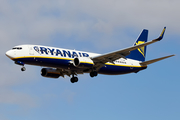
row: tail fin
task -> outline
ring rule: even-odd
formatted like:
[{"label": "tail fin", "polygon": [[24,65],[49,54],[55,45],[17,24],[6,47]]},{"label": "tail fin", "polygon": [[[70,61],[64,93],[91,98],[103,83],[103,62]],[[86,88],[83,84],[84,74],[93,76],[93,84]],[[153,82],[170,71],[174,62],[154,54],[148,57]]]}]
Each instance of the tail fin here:
[{"label": "tail fin", "polygon": [[[131,52],[128,56],[125,57],[128,58],[140,61],[145,61],[146,51],[147,46],[143,46],[145,47],[142,47],[132,51]],[[148,30],[144,29],[141,33],[138,38],[134,44],[134,46],[147,42],[148,34]]]}]

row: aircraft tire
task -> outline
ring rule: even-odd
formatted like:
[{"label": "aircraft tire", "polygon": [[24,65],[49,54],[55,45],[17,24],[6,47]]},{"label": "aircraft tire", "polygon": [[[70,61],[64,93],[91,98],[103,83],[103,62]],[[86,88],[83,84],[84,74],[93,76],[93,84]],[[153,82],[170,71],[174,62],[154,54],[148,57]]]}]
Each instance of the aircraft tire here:
[{"label": "aircraft tire", "polygon": [[90,76],[93,77],[94,77],[94,76],[93,72],[90,72]]},{"label": "aircraft tire", "polygon": [[71,83],[74,83],[74,77],[70,79]]},{"label": "aircraft tire", "polygon": [[25,71],[26,69],[27,68],[23,67],[22,66],[21,71]]},{"label": "aircraft tire", "polygon": [[70,79],[71,83],[73,83],[78,82],[78,78],[77,77],[73,77]]},{"label": "aircraft tire", "polygon": [[78,77],[74,77],[74,81],[77,82],[78,82]]},{"label": "aircraft tire", "polygon": [[93,72],[94,76],[97,76],[99,74],[95,71]]},{"label": "aircraft tire", "polygon": [[99,74],[95,71],[91,71],[93,72],[90,72],[90,76],[93,77],[97,76]]}]

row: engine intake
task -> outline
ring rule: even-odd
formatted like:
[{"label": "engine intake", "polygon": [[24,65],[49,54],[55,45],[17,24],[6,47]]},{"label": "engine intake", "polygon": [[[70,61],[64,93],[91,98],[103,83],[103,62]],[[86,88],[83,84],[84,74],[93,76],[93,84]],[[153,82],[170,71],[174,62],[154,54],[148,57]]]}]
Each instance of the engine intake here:
[{"label": "engine intake", "polygon": [[55,69],[49,68],[42,68],[41,70],[41,74],[43,77],[54,78],[59,78],[60,74],[60,72]]}]

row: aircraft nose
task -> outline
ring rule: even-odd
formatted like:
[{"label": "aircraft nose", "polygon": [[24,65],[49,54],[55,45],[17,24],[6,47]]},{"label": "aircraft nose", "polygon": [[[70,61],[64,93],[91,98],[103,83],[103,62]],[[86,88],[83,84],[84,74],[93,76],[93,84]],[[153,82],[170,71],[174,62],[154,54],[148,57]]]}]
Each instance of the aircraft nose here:
[{"label": "aircraft nose", "polygon": [[10,50],[5,53],[7,57],[11,58],[9,59],[13,58],[13,51]]}]

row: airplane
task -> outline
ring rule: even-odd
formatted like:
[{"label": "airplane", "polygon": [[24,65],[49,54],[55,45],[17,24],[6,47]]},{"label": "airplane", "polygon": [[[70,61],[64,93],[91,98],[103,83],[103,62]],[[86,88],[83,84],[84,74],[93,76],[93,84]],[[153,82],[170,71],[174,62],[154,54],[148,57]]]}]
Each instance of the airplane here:
[{"label": "airplane", "polygon": [[151,41],[147,42],[148,36],[148,29],[143,29],[139,36],[133,45],[133,46],[123,49],[111,52],[104,54],[100,54],[94,53],[75,50],[66,49],[53,47],[38,45],[28,45],[30,44],[23,45],[19,45],[14,47],[10,50],[6,52],[6,56],[15,62],[15,64],[22,66],[21,70],[24,71],[27,69],[23,66],[26,64],[38,66],[42,66],[45,67],[41,69],[41,74],[43,77],[54,78],[65,77],[65,75],[71,77],[70,81],[73,83],[78,82],[78,78],[77,75],[80,74],[89,73],[91,77],[95,77],[99,74],[112,75],[118,75],[130,73],[137,73],[142,70],[146,69],[148,65],[167,58],[174,56],[175,55],[171,55],[151,60],[145,61],[146,51],[147,45],[160,41],[163,38],[166,28],[165,26],[162,32],[159,37]]}]

